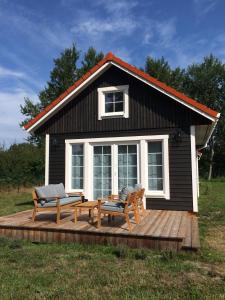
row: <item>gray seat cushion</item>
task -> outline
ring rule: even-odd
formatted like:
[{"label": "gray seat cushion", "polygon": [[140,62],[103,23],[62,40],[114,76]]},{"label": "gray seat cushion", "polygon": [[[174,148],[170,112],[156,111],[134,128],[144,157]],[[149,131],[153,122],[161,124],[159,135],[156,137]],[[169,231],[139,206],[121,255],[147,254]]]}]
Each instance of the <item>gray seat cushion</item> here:
[{"label": "gray seat cushion", "polygon": [[39,199],[46,199],[47,201],[50,200],[50,201],[55,197],[63,198],[67,197],[64,187],[62,183],[58,184],[51,184],[46,186],[36,187],[35,190]]},{"label": "gray seat cushion", "polygon": [[101,206],[101,210],[112,211],[119,212],[123,212],[124,210],[124,204],[122,203],[110,202],[106,202]]},{"label": "gray seat cushion", "polygon": [[[74,197],[69,197],[61,198],[60,201],[60,206],[64,206],[63,205],[75,203],[81,201],[81,197],[77,196],[72,196]],[[56,207],[57,203],[56,199],[51,201],[45,202],[46,201],[40,202],[38,203],[38,207]]]}]

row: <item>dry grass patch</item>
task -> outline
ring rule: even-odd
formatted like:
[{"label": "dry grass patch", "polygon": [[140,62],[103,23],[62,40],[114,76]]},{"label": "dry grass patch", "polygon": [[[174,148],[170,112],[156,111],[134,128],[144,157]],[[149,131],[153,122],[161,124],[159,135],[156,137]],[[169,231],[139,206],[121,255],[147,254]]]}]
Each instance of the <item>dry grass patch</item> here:
[{"label": "dry grass patch", "polygon": [[225,253],[225,225],[219,225],[217,226],[208,228],[205,240],[209,247],[215,250]]}]

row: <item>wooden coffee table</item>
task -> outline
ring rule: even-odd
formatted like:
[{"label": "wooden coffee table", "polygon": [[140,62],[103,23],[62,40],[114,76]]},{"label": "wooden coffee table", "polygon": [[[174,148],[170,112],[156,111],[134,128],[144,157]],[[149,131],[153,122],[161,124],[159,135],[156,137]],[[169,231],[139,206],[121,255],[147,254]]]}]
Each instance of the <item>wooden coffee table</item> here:
[{"label": "wooden coffee table", "polygon": [[94,209],[98,207],[98,201],[96,200],[92,201],[89,201],[81,203],[75,206],[74,217],[74,222],[76,225],[77,221],[77,211],[80,210],[84,209],[89,211],[89,220],[90,218],[93,225],[94,221]]}]

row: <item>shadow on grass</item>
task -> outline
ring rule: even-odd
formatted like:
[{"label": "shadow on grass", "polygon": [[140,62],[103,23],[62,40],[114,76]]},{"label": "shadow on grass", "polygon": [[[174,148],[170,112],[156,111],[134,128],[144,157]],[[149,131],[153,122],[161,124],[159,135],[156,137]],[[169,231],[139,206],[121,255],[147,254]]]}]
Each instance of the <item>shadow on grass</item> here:
[{"label": "shadow on grass", "polygon": [[30,205],[32,206],[33,205],[33,201],[26,201],[28,202],[23,202],[15,204],[15,206],[19,206]]}]

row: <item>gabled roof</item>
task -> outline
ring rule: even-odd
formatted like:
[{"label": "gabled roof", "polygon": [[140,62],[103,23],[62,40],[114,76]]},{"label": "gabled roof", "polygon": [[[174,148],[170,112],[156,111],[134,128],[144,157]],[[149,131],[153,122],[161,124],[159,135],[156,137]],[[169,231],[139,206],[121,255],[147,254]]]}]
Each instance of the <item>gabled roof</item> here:
[{"label": "gabled roof", "polygon": [[62,106],[67,100],[70,101],[72,95],[89,81],[89,80],[94,78],[100,71],[104,69],[104,66],[108,66],[110,64],[114,65],[118,67],[139,79],[143,81],[147,84],[166,94],[175,100],[181,103],[199,113],[214,122],[219,118],[220,114],[217,112],[189,97],[171,87],[170,87],[149,75],[135,67],[129,64],[117,57],[110,51],[102,60],[84,75],[63,93],[59,97],[53,101],[43,110],[34,118],[24,125],[24,127],[27,131],[31,131],[35,128],[40,124],[41,124],[55,112],[58,107]]}]

